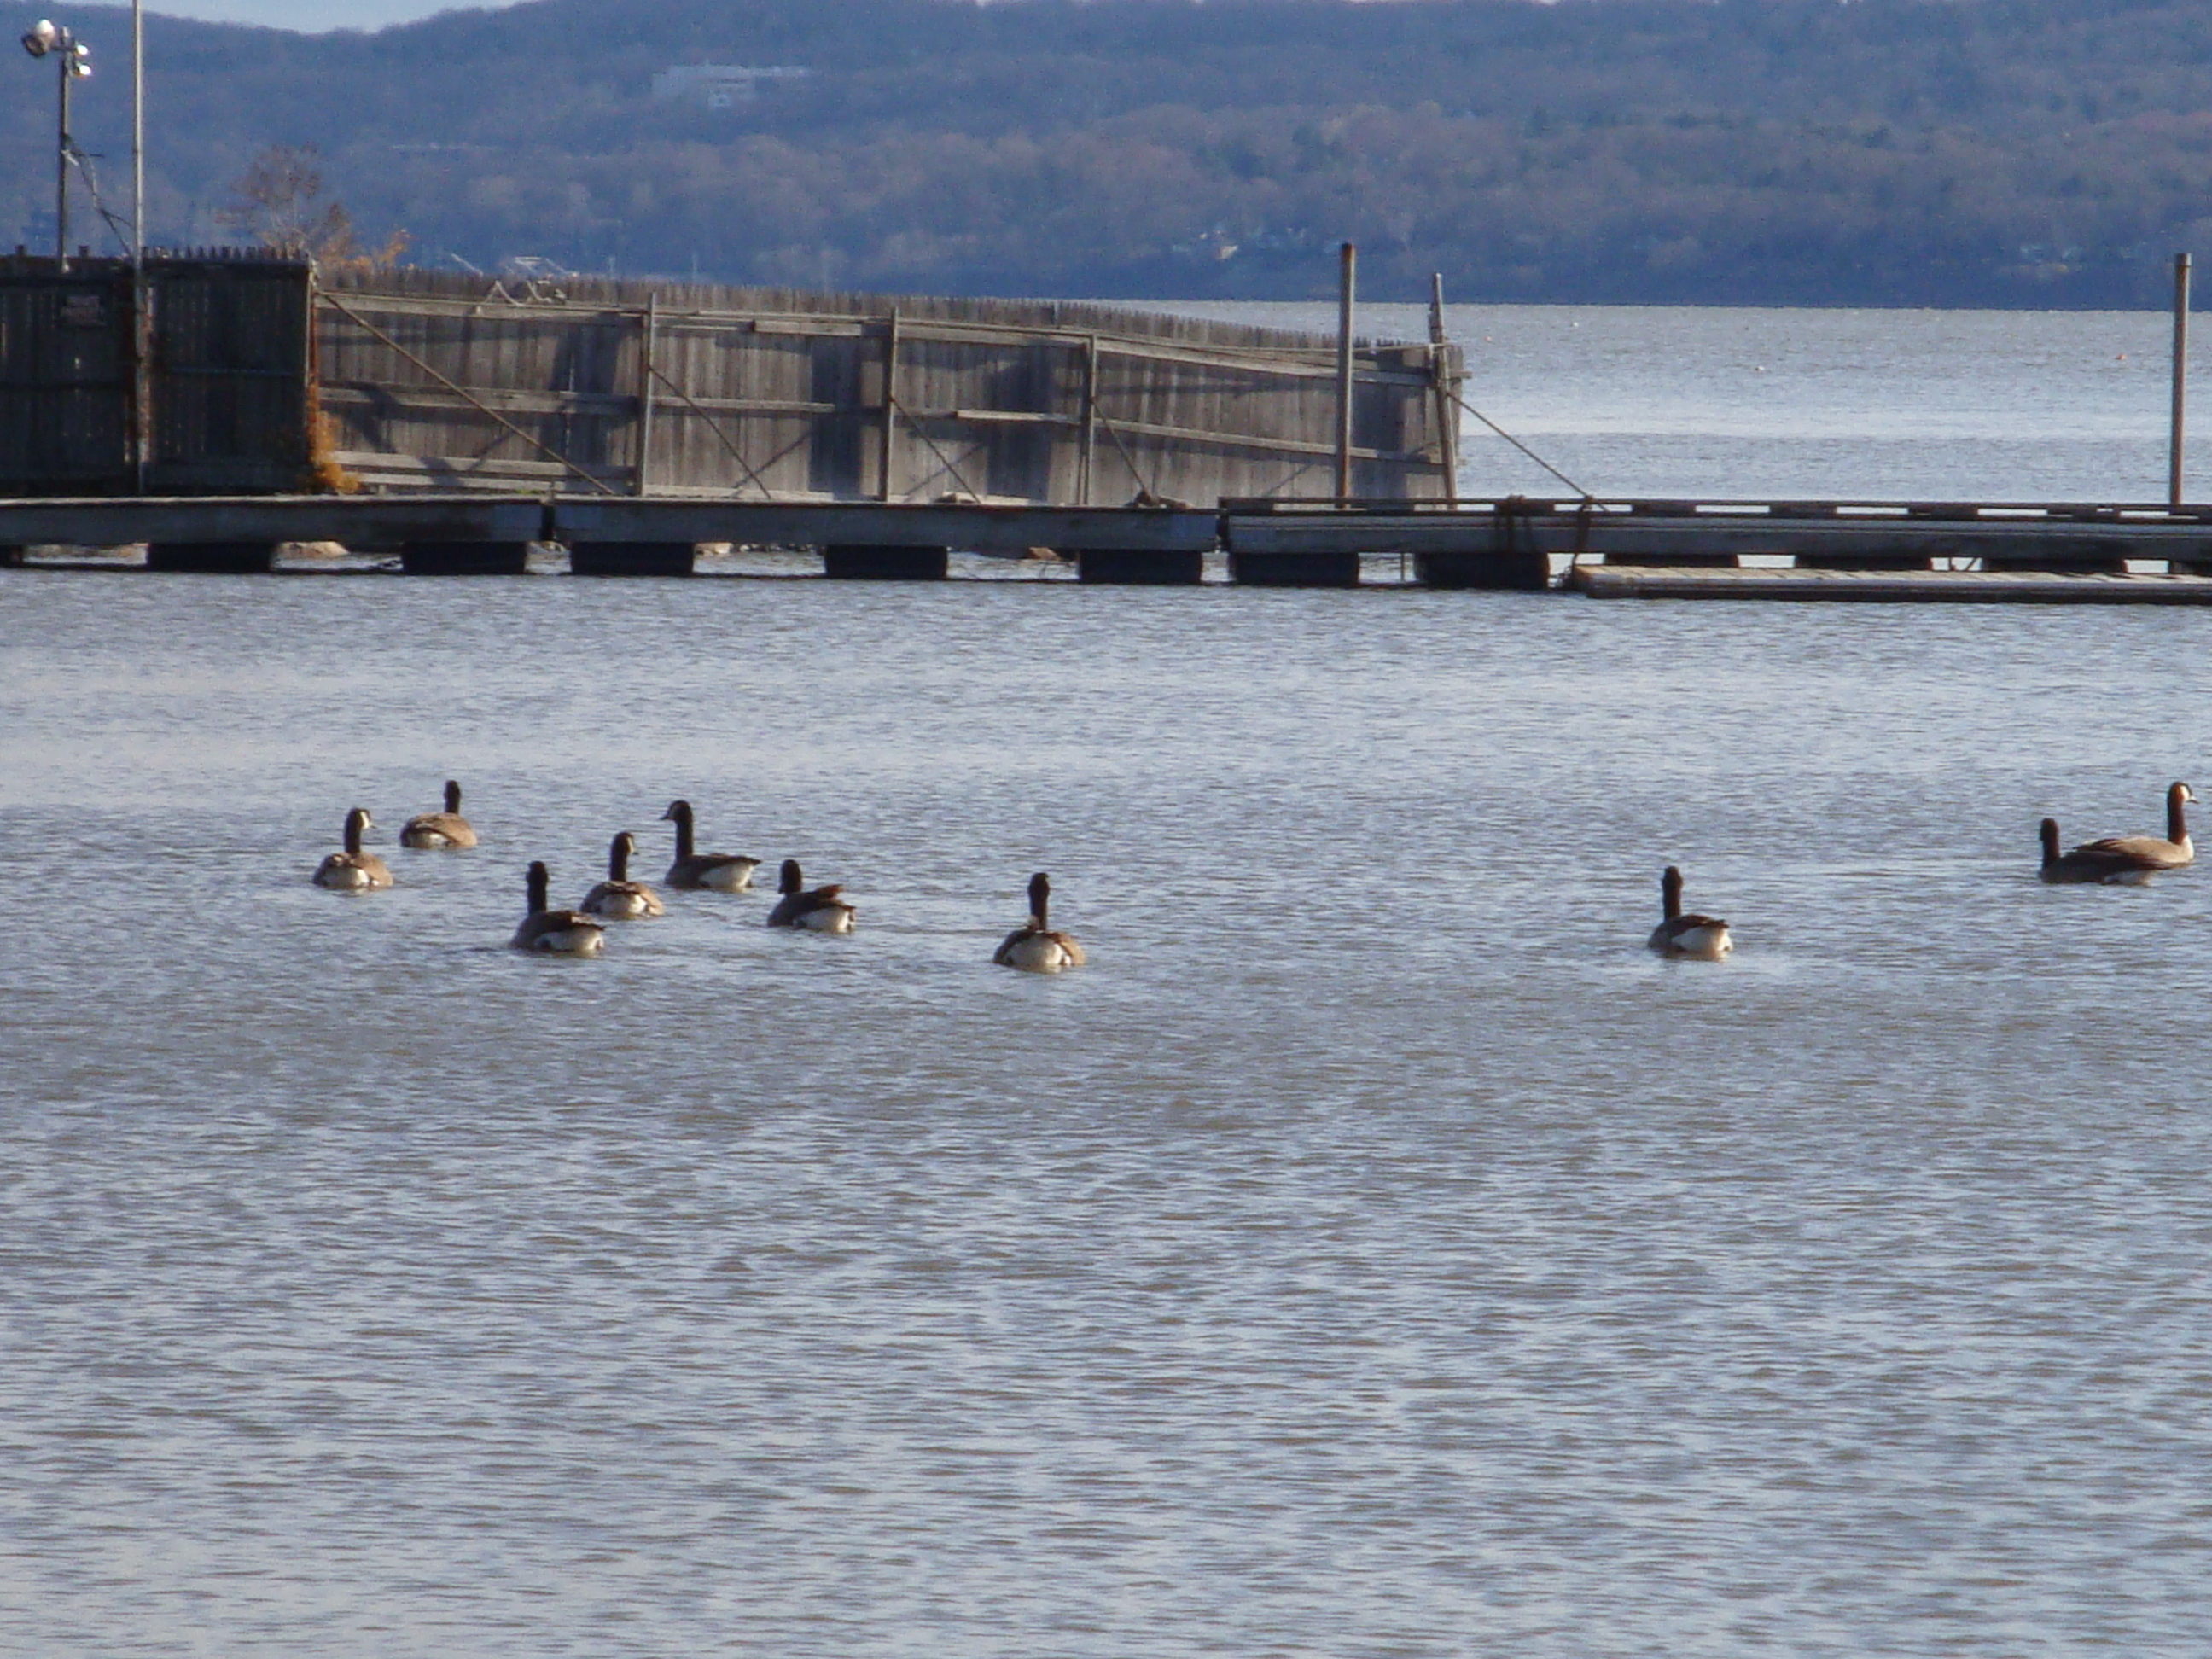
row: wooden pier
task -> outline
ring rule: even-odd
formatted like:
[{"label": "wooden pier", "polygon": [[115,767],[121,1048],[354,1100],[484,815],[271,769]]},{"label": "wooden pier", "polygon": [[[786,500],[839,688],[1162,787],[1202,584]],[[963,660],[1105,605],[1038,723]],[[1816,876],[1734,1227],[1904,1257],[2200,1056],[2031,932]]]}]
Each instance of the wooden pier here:
[{"label": "wooden pier", "polygon": [[1395,555],[1403,586],[1501,591],[1563,591],[1602,598],[2198,604],[2212,593],[2212,506],[2089,503],[1560,501],[1516,497],[1459,503],[1231,501],[1217,508],[683,499],[396,495],[0,500],[0,562],[24,563],[27,550],[143,547],[148,568],[224,572],[270,571],[285,544],[324,543],[393,557],[412,574],[522,574],[535,548],[565,548],[572,573],[596,576],[691,574],[701,544],[819,550],[823,574],[848,580],[942,580],[955,553],[1020,559],[1055,553],[1091,584],[1191,585],[1222,570],[1231,583],[1265,586],[1358,586]]},{"label": "wooden pier", "polygon": [[[1104,506],[1347,489],[1395,498],[1449,495],[1457,444],[1461,350],[1447,340],[1340,340],[1299,331],[1079,302],[815,293],[594,278],[514,281],[413,269],[349,274],[231,249],[149,257],[142,283],[127,260],[0,258],[0,495],[226,495],[351,485],[381,493],[543,495],[658,500]],[[1333,482],[1340,452],[1352,483]]]},{"label": "wooden pier", "polygon": [[1902,603],[2212,605],[2212,576],[2177,574],[2075,574],[2014,570],[1875,570],[1846,571],[1785,568],[1717,569],[1577,566],[1571,572],[1567,586],[1573,591],[1599,599],[1715,599]]}]

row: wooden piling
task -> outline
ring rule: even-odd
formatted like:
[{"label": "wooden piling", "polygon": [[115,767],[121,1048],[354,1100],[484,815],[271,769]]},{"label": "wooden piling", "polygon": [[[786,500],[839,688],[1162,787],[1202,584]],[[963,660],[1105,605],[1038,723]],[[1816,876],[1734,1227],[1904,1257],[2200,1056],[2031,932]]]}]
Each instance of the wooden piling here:
[{"label": "wooden piling", "polygon": [[1097,418],[1099,347],[1096,333],[1088,336],[1085,343],[1081,440],[1079,460],[1078,503],[1085,506],[1092,505]]},{"label": "wooden piling", "polygon": [[1094,584],[1155,586],[1196,585],[1202,580],[1204,556],[1200,552],[1133,549],[1086,549],[1078,551],[1078,576],[1080,582]]},{"label": "wooden piling", "polygon": [[822,550],[825,576],[834,580],[943,580],[949,573],[949,551],[945,545],[891,545],[839,544],[824,545]]},{"label": "wooden piling", "polygon": [[2186,252],[2175,255],[2172,357],[2168,501],[2171,506],[2179,507],[2184,500],[2185,438],[2191,295],[2191,256]]},{"label": "wooden piling", "polygon": [[642,541],[639,542],[584,542],[569,544],[569,567],[571,574],[601,577],[687,577],[695,574],[696,544],[690,542]]},{"label": "wooden piling", "polygon": [[878,453],[878,499],[885,502],[894,501],[893,477],[897,410],[896,391],[899,354],[900,310],[890,308],[886,323],[881,361],[883,380]]},{"label": "wooden piling", "polygon": [[1340,307],[1336,366],[1336,447],[1334,472],[1335,498],[1341,505],[1352,498],[1353,352],[1357,249],[1348,240],[1340,246]]},{"label": "wooden piling", "polygon": [[1459,446],[1455,392],[1449,374],[1450,356],[1445,324],[1441,272],[1433,272],[1431,278],[1429,327],[1431,350],[1430,367],[1442,485],[1445,501],[1455,508],[1458,503],[1456,477]]},{"label": "wooden piling", "polygon": [[527,542],[410,541],[403,544],[401,554],[403,571],[409,575],[525,575],[529,545]]},{"label": "wooden piling", "polygon": [[1262,552],[1231,550],[1228,557],[1229,579],[1237,585],[1283,587],[1355,587],[1361,585],[1361,560],[1358,551],[1313,552]]},{"label": "wooden piling", "polygon": [[639,409],[633,494],[642,496],[649,492],[657,386],[658,290],[649,295],[641,319],[638,405]]},{"label": "wooden piling", "polygon": [[263,541],[215,541],[208,542],[149,542],[145,568],[155,571],[219,574],[266,574],[274,568],[277,544]]},{"label": "wooden piling", "polygon": [[1420,586],[1443,590],[1541,592],[1551,586],[1551,564],[1547,556],[1532,547],[1497,550],[1424,551],[1413,555],[1413,577]]}]

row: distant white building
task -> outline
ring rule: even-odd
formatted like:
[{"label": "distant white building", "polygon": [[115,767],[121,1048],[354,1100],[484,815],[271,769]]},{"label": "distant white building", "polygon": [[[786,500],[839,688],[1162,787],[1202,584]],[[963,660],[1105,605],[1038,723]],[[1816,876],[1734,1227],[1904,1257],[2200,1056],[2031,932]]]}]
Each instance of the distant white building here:
[{"label": "distant white building", "polygon": [[758,97],[760,82],[804,78],[812,73],[808,68],[792,66],[749,66],[722,64],[693,64],[669,68],[655,73],[651,85],[653,99],[699,103],[710,109],[729,108],[751,103]]}]

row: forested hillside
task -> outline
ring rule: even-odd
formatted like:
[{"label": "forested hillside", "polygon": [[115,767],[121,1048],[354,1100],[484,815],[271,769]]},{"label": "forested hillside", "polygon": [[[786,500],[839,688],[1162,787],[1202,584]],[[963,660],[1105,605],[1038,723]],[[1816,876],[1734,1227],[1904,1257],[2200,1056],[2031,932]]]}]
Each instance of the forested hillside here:
[{"label": "forested hillside", "polygon": [[[538,0],[380,32],[313,36],[161,21],[152,29],[155,229],[166,240],[218,240],[232,184],[270,143],[317,145],[329,185],[370,234],[404,227],[416,261],[491,266],[520,254],[580,268],[883,289],[1127,296],[1295,296],[1328,290],[1335,240],[1358,240],[1370,294],[1413,297],[1437,269],[1459,299],[2063,305],[2156,303],[2171,252],[2212,252],[2212,7],[2172,0],[1425,0],[1352,5],[1337,0],[1010,0],[984,8],[937,0]],[[0,231],[33,242],[50,233],[52,74],[18,56],[0,105]],[[124,180],[125,13],[88,7],[56,15],[94,44],[100,75],[81,87],[84,134],[112,191]],[[657,71],[699,63],[805,69],[726,107],[652,94]]]}]

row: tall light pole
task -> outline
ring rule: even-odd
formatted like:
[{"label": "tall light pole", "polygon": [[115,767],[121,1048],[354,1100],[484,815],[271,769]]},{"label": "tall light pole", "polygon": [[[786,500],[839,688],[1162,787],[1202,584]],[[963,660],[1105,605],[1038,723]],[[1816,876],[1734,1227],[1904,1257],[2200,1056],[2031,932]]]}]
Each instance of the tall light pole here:
[{"label": "tall light pole", "polygon": [[132,57],[133,60],[132,150],[133,171],[132,222],[132,246],[135,279],[143,280],[145,238],[144,100],[143,0],[132,0]]},{"label": "tall light pole", "polygon": [[76,40],[70,31],[42,19],[21,38],[23,48],[34,58],[55,56],[58,72],[57,164],[57,214],[56,258],[61,271],[68,270],[69,206],[68,177],[73,148],[70,129],[70,94],[73,80],[90,76],[89,48]]}]

